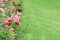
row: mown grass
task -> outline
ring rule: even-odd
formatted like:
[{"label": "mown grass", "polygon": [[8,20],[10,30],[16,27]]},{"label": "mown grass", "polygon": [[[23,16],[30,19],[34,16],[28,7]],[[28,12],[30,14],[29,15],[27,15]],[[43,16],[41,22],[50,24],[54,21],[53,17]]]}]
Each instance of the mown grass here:
[{"label": "mown grass", "polygon": [[21,22],[20,28],[21,27],[18,31],[19,33],[18,40],[60,40],[60,0],[23,0],[23,10]]}]

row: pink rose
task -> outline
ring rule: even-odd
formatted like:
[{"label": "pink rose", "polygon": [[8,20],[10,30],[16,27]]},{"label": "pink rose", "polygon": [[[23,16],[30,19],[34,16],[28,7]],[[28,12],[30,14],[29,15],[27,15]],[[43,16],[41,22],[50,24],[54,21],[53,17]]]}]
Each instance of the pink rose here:
[{"label": "pink rose", "polygon": [[3,21],[4,26],[5,25],[9,25],[10,23],[10,21],[4,20]]},{"label": "pink rose", "polygon": [[3,20],[3,24],[6,25],[8,25],[8,21],[7,20]]},{"label": "pink rose", "polygon": [[13,31],[14,31],[14,28],[11,27],[10,30]]},{"label": "pink rose", "polygon": [[6,11],[2,8],[0,8],[1,13],[2,12],[4,12]]},{"label": "pink rose", "polygon": [[18,20],[14,20],[15,24],[19,25],[19,21]]},{"label": "pink rose", "polygon": [[19,17],[20,16],[16,15],[15,14],[14,19],[15,24],[19,25]]},{"label": "pink rose", "polygon": [[9,0],[5,0],[6,3],[9,3]]},{"label": "pink rose", "polygon": [[0,2],[3,2],[5,0],[0,0]]}]

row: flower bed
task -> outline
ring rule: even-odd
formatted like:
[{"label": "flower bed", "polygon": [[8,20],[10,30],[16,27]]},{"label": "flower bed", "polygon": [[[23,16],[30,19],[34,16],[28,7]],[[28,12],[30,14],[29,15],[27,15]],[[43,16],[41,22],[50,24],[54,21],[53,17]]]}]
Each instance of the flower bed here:
[{"label": "flower bed", "polygon": [[[16,40],[17,32],[17,28],[21,23],[20,24],[22,10],[21,6],[22,5],[16,2],[17,1],[7,0],[0,0],[0,40]],[[20,2],[21,2],[21,1],[20,0]]]}]

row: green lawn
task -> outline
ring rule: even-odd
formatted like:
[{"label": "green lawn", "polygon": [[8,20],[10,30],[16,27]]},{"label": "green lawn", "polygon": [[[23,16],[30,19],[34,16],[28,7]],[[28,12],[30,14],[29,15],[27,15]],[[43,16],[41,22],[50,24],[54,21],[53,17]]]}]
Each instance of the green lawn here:
[{"label": "green lawn", "polygon": [[21,27],[20,29],[19,27],[18,33],[19,31],[18,40],[60,40],[60,0],[23,0],[23,8],[22,6],[23,10],[21,22],[20,28]]}]

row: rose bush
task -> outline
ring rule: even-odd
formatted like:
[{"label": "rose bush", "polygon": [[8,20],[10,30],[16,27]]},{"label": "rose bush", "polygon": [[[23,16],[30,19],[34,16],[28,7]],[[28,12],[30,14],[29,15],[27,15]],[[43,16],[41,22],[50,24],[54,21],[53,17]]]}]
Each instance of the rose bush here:
[{"label": "rose bush", "polygon": [[[9,0],[0,0],[0,17],[1,15],[0,19],[1,18],[0,22],[1,20],[0,25],[1,23],[0,28],[0,40],[7,40],[5,39],[10,40],[15,40],[15,39],[17,35],[16,27],[17,28],[16,26],[20,25],[20,18],[21,16],[20,15],[22,11],[21,7],[20,6],[22,5],[18,4],[16,4],[16,2],[13,3],[13,1]],[[2,4],[2,2],[4,6],[3,8],[1,4]],[[12,3],[13,5],[8,5],[10,4]],[[9,6],[7,8],[6,5],[7,5]],[[17,5],[15,6],[14,7],[15,4]],[[11,2],[10,3],[10,1],[11,1]],[[18,6],[20,7],[17,7]],[[15,26],[14,27],[14,25],[15,25]]]}]

